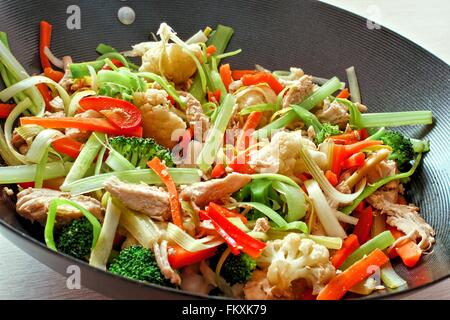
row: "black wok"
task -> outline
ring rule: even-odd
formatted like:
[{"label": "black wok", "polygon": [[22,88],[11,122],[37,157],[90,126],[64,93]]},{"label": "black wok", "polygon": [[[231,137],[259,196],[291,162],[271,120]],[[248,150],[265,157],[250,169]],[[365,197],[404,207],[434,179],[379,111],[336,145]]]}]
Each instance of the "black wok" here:
[{"label": "black wok", "polygon": [[[364,101],[373,112],[429,109],[433,111],[435,124],[428,127],[419,126],[400,129],[415,138],[425,138],[431,141],[432,151],[426,155],[409,188],[408,199],[420,206],[422,215],[435,228],[437,243],[432,254],[424,256],[419,265],[412,269],[407,269],[400,264],[395,266],[400,275],[408,281],[409,288],[417,288],[440,280],[450,275],[450,230],[449,226],[450,172],[449,149],[450,69],[448,65],[425,50],[385,28],[374,29],[362,18],[328,5],[313,1],[290,0],[286,1],[257,0],[245,1],[169,1],[165,0],[139,1],[100,0],[94,1],[0,1],[0,30],[8,32],[13,53],[30,73],[40,72],[38,56],[38,24],[43,18],[54,25],[52,48],[56,56],[70,55],[77,61],[96,59],[95,46],[102,41],[124,51],[131,45],[149,39],[149,34],[156,31],[160,22],[167,21],[184,39],[206,25],[214,26],[220,23],[236,28],[230,49],[242,48],[244,52],[232,61],[234,68],[248,68],[257,63],[268,68],[281,70],[293,66],[300,66],[309,74],[327,78],[335,75],[345,80],[345,68],[354,65],[357,71]],[[119,298],[193,298],[179,291],[136,283],[90,267],[71,258],[48,250],[33,228],[18,218],[13,209],[5,204],[0,204],[0,231],[16,245],[37,259],[60,273],[65,274],[68,265],[77,264],[81,267],[82,284],[109,296]],[[117,10],[126,4],[136,11],[136,22],[128,27],[117,21]],[[71,4],[79,5],[81,16],[81,29],[68,30],[66,21],[71,15],[66,12]]]}]

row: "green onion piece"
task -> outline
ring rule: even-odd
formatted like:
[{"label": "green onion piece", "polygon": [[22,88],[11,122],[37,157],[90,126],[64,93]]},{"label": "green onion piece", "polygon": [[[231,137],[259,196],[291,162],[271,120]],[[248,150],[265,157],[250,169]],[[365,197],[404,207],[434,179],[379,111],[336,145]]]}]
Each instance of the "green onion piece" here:
[{"label": "green onion piece", "polygon": [[97,58],[97,60],[111,59],[115,59],[121,62],[124,66],[124,67],[128,68],[130,67],[128,62],[120,53],[116,52],[108,52],[110,53],[106,53]]},{"label": "green onion piece", "polygon": [[[341,87],[341,83],[337,77],[333,77],[333,78],[326,82],[324,85],[314,92],[297,106],[306,110],[310,110],[319,103],[323,101],[327,96],[337,91]],[[286,126],[298,118],[297,114],[294,110],[290,110],[285,114],[281,117],[275,121],[255,132],[254,134],[260,137],[268,137],[272,130],[276,130],[282,128]]]},{"label": "green onion piece", "polygon": [[34,181],[35,185],[35,188],[42,188],[43,186],[44,177],[46,166],[48,160],[49,146],[48,146],[44,149],[44,153],[36,168],[36,172]]},{"label": "green onion piece", "polygon": [[289,222],[297,221],[301,219],[305,216],[306,212],[306,201],[305,196],[303,190],[297,188],[285,183],[277,181],[272,182],[272,186],[275,190],[283,195],[286,201],[288,208],[288,213],[286,217],[286,221]]},{"label": "green onion piece", "polygon": [[419,153],[411,169],[407,172],[401,173],[381,179],[376,182],[365,187],[361,194],[353,201],[351,205],[341,208],[340,211],[346,214],[351,214],[361,201],[365,199],[372,194],[381,187],[386,184],[394,180],[407,178],[413,175],[418,166],[420,162],[422,157],[422,153]]},{"label": "green onion piece", "polygon": [[284,227],[288,226],[288,223],[282,218],[280,214],[279,214],[275,211],[267,206],[261,203],[255,202],[242,202],[237,204],[244,206],[249,206],[257,210],[265,215],[271,220],[279,227]]},{"label": "green onion piece", "polygon": [[107,262],[112,250],[117,228],[119,224],[121,213],[120,209],[116,206],[112,202],[111,198],[108,198],[106,209],[105,217],[101,229],[98,240],[95,246],[91,252],[89,263],[91,265],[101,269],[106,270],[106,266]]},{"label": "green onion piece", "polygon": [[[152,185],[156,184],[161,185],[162,183],[159,177],[150,169],[135,169],[133,170],[107,173],[84,178],[65,185],[61,186],[61,190],[77,195],[103,189],[103,185],[105,181],[114,176],[123,181],[131,183],[144,183]],[[190,184],[199,182],[202,174],[199,170],[191,168],[169,168],[169,174],[177,185]]]},{"label": "green onion piece", "polygon": [[304,109],[297,105],[291,105],[292,109],[296,112],[299,118],[305,123],[306,127],[308,127],[312,126],[315,132],[319,133],[323,126],[322,124],[314,114]]},{"label": "green onion piece", "polygon": [[96,51],[101,55],[108,53],[114,52],[118,52],[118,50],[117,50],[111,46],[108,45],[103,43],[101,43],[96,47]]},{"label": "green onion piece", "polygon": [[258,104],[250,106],[244,108],[240,111],[240,115],[245,115],[249,114],[253,112],[259,112],[270,111],[274,111],[276,107],[276,105],[274,104]]},{"label": "green onion piece", "polygon": [[342,246],[343,241],[341,238],[337,237],[321,236],[313,235],[309,235],[306,237],[328,248],[329,249],[339,250]]},{"label": "green onion piece", "polygon": [[106,152],[107,147],[104,145],[99,152],[97,158],[97,160],[94,171],[94,175],[99,175],[101,172],[102,167],[103,163],[104,156]]},{"label": "green onion piece", "polygon": [[59,198],[53,199],[50,203],[44,233],[46,243],[49,248],[57,252],[57,250],[53,235],[54,225],[56,219],[57,211],[58,206],[64,205],[67,206],[71,206],[79,210],[89,221],[93,227],[93,238],[92,247],[94,249],[100,234],[101,225],[95,216],[83,207],[77,203],[66,199]]},{"label": "green onion piece", "polygon": [[160,76],[153,73],[147,72],[143,72],[136,74],[139,76],[148,79],[157,83],[178,103],[183,110],[186,108],[186,102],[180,97],[175,88],[164,79]]},{"label": "green onion piece", "polygon": [[398,275],[393,268],[390,262],[387,262],[381,269],[381,279],[385,285],[389,288],[394,289],[407,285],[407,282]]},{"label": "green onion piece", "polygon": [[88,140],[83,147],[79,155],[75,161],[71,169],[67,175],[65,180],[61,188],[71,183],[79,180],[84,177],[87,172],[91,166],[95,158],[105,142],[106,137],[105,134],[99,133],[92,133]]},{"label": "green onion piece", "polygon": [[387,248],[393,244],[395,240],[390,231],[386,230],[368,241],[362,245],[351,254],[345,261],[340,268],[341,270],[345,270],[365,256],[370,254],[373,251],[378,248],[378,249],[383,250]]},{"label": "green onion piece", "polygon": [[204,172],[209,170],[216,157],[222,143],[226,128],[232,116],[233,110],[236,100],[231,94],[227,94],[221,106],[220,107],[219,112],[211,130],[210,131],[207,137],[204,145],[200,153],[198,158],[199,164],[199,168]]},{"label": "green onion piece", "polygon": [[101,70],[105,64],[105,60],[99,60],[95,61],[79,63],[73,63],[69,65],[69,70],[70,68],[72,78],[78,79],[79,78],[90,75],[89,70],[87,66],[89,65],[94,68],[95,71],[97,72]]}]

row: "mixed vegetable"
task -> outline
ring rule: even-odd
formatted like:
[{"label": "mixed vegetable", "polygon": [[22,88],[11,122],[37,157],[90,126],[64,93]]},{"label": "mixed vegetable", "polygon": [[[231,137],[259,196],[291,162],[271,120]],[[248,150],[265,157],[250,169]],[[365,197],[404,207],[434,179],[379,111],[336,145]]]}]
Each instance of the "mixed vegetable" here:
[{"label": "mixed vegetable", "polygon": [[0,33],[0,73],[6,88],[0,91],[0,118],[4,119],[0,131],[0,154],[5,165],[0,168],[0,183],[6,186],[7,194],[15,195],[17,214],[42,226],[46,245],[51,249],[87,262],[93,266],[127,278],[202,294],[212,294],[245,299],[341,299],[348,293],[367,295],[377,290],[394,289],[408,285],[395,271],[389,261],[398,258],[409,268],[414,267],[435,242],[435,232],[418,213],[419,208],[406,200],[405,185],[417,169],[424,154],[429,151],[429,142],[408,137],[385,127],[432,124],[431,111],[368,113],[362,102],[354,67],[347,69],[349,87],[338,78],[324,79],[305,74],[302,69],[293,67],[288,71],[270,71],[258,65],[254,68],[237,69],[221,60],[240,54],[241,50],[225,52],[234,30],[224,25],[200,30],[185,42],[165,23],[161,24],[154,41],[135,44],[130,51],[121,52],[102,43],[95,49],[100,55],[95,61],[73,62],[69,55],[59,59],[51,51],[52,24],[41,21],[39,54],[43,74],[30,76],[11,53],[6,33]]}]

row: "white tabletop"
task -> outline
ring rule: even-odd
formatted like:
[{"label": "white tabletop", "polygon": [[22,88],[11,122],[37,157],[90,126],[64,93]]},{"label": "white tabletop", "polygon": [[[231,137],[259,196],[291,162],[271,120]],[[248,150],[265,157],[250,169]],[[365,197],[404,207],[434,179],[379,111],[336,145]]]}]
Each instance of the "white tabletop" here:
[{"label": "white tabletop", "polygon": [[[450,0],[429,0],[425,2],[418,0],[322,0],[369,18],[401,34],[417,43],[450,64],[450,47],[448,43],[450,36],[450,20],[448,16],[450,9]],[[107,299],[102,295],[85,288],[69,290],[66,286],[66,279],[18,249],[11,243],[0,235],[0,299]],[[402,299],[445,299],[450,300],[450,278],[435,285],[398,297]]]}]

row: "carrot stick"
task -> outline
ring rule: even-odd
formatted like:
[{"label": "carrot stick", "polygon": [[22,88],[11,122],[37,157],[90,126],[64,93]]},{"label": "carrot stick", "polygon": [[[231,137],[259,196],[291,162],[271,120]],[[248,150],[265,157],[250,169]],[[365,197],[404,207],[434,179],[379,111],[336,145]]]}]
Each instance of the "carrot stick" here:
[{"label": "carrot stick", "polygon": [[[399,245],[394,247],[391,252],[392,253],[391,257],[397,254],[401,259],[404,265],[408,267],[414,267],[420,259],[422,254],[422,251],[418,245],[414,241],[410,240],[406,240],[406,241]],[[405,235],[404,233],[400,231],[396,228],[389,226],[388,227],[395,239],[397,239]]]},{"label": "carrot stick", "polygon": [[252,131],[256,129],[260,122],[263,115],[263,113],[261,112],[252,112],[248,117],[237,139],[236,144],[236,148],[238,152],[243,151],[249,148],[250,146],[251,135]]},{"label": "carrot stick", "polygon": [[225,165],[221,163],[217,163],[214,167],[211,173],[211,177],[214,178],[219,178],[223,176],[226,172],[225,167]]},{"label": "carrot stick", "polygon": [[350,95],[349,90],[346,88],[344,88],[336,97],[336,98],[347,99]]},{"label": "carrot stick", "polygon": [[347,269],[333,278],[318,295],[317,300],[339,300],[345,295],[347,291],[360,282],[364,280],[374,273],[377,269],[387,263],[390,259],[379,249],[375,249],[371,254],[357,262]]},{"label": "carrot stick", "polygon": [[258,72],[255,70],[232,70],[232,78],[235,80],[239,80],[245,75],[250,74],[254,74]]},{"label": "carrot stick", "polygon": [[159,158],[156,157],[147,163],[148,167],[152,169],[161,179],[166,186],[168,190],[169,194],[169,198],[171,209],[172,219],[175,225],[182,229],[184,229],[182,221],[181,208],[178,196],[178,192],[175,184],[168,172],[168,168],[163,164]]},{"label": "carrot stick", "polygon": [[219,71],[222,81],[227,91],[229,90],[229,86],[233,80],[231,72],[231,69],[229,64],[223,64],[225,65],[221,65]]},{"label": "carrot stick", "polygon": [[360,246],[358,240],[357,236],[353,234],[351,234],[344,240],[341,249],[340,249],[334,253],[330,260],[334,267],[337,269],[340,267],[347,258],[350,255]]},{"label": "carrot stick", "polygon": [[325,173],[325,175],[329,182],[334,186],[335,186],[339,183],[337,175],[330,170],[327,170]]}]

